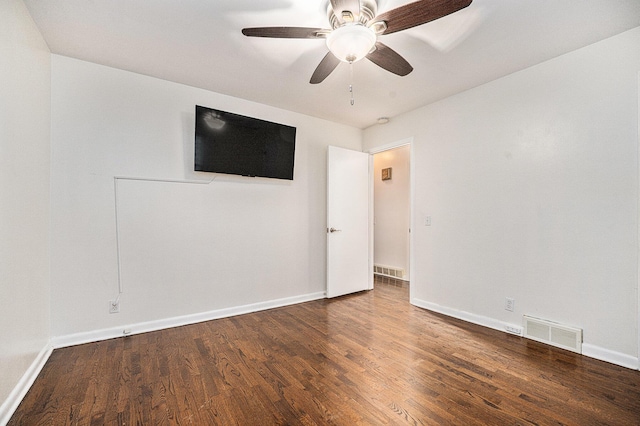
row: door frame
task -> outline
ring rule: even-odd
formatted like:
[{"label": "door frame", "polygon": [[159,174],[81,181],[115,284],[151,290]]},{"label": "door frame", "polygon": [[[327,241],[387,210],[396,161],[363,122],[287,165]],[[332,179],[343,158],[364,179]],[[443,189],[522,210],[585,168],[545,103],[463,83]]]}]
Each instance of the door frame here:
[{"label": "door frame", "polygon": [[[638,298],[638,302],[636,310],[636,319],[638,327],[638,353],[636,357],[638,361],[636,365],[637,369],[640,370],[640,290],[637,295]],[[637,277],[636,275],[637,284],[640,285],[640,251],[638,251],[637,256],[638,261],[637,264]],[[640,148],[640,107],[638,111],[638,145]],[[638,105],[640,106],[640,71],[637,75],[638,81]],[[637,236],[638,240],[640,240],[640,226],[638,226],[637,231],[638,235]],[[640,170],[640,157],[636,159],[638,165]],[[638,193],[638,202],[640,206],[640,190]],[[638,176],[639,187],[640,185],[640,172]],[[640,223],[640,215],[637,219],[639,221],[636,223]]]},{"label": "door frame", "polygon": [[409,184],[410,185],[409,192],[410,201],[409,212],[410,217],[409,222],[410,229],[409,238],[409,280],[410,302],[413,298],[413,285],[415,274],[414,249],[414,239],[413,235],[415,230],[414,215],[415,182],[414,163],[414,138],[411,137],[371,148],[367,152],[370,156],[370,205],[369,210],[370,214],[369,223],[369,237],[370,245],[369,250],[371,275],[372,279],[371,288],[373,288],[374,243],[374,188],[373,155],[403,146],[410,145],[410,160],[409,171],[410,175]]}]

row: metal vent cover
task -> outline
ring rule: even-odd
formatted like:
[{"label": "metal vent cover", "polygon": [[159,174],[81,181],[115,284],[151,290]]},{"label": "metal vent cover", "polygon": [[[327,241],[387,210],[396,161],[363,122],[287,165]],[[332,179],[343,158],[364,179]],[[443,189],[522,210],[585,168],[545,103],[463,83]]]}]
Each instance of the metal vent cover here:
[{"label": "metal vent cover", "polygon": [[578,353],[582,353],[582,329],[577,328],[542,319],[532,317],[523,315],[524,337],[564,349]]},{"label": "metal vent cover", "polygon": [[382,265],[374,265],[374,274],[386,276],[394,278],[403,279],[405,274],[404,275],[404,270],[400,268],[396,268]]}]

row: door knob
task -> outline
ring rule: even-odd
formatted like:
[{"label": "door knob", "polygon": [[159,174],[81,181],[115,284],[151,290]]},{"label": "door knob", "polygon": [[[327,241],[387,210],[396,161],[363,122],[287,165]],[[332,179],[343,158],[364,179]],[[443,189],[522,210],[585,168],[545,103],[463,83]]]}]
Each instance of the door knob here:
[{"label": "door knob", "polygon": [[333,228],[332,226],[329,230],[330,233],[338,232],[342,231],[341,230]]}]

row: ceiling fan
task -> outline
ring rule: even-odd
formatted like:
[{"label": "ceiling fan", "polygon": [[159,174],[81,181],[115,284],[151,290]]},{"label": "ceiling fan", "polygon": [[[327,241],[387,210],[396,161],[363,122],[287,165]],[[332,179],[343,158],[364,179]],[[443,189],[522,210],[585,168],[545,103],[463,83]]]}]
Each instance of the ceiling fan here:
[{"label": "ceiling fan", "polygon": [[256,37],[307,39],[325,39],[329,50],[314,72],[310,80],[311,85],[321,83],[341,62],[353,63],[365,57],[382,68],[399,76],[405,76],[414,69],[403,57],[384,44],[378,41],[378,37],[421,25],[453,13],[470,5],[473,0],[419,0],[377,15],[377,3],[373,0],[331,0],[328,9],[328,18],[332,29],[297,27],[268,27],[244,28],[242,32],[245,36]]}]

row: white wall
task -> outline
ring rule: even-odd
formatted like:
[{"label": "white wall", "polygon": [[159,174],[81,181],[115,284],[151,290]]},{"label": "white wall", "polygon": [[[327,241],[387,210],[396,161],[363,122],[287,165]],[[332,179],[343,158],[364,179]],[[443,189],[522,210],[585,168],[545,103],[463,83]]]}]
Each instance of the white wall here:
[{"label": "white wall", "polygon": [[[638,72],[640,68],[640,27],[630,31],[398,117],[389,124],[366,129],[364,136],[365,149],[414,136],[415,195],[414,204],[415,224],[421,224],[427,215],[432,216],[432,227],[416,226],[414,237],[415,254],[413,300],[488,322],[520,325],[523,313],[584,328],[585,353],[638,366]],[[515,298],[515,312],[504,311],[505,297]]]},{"label": "white wall", "polygon": [[50,104],[50,55],[48,49],[21,0],[0,1],[0,306],[0,421],[8,411],[13,401],[6,399],[47,344],[49,337],[49,214]]},{"label": "white wall", "polygon": [[[330,144],[361,150],[361,130],[178,84],[55,55],[52,60],[52,312],[53,336],[58,337],[245,305],[321,293],[325,291],[326,146]],[[119,314],[108,314],[108,302],[118,294],[114,194],[114,176],[200,180],[210,179],[213,175],[193,172],[194,106],[198,104],[297,127],[294,181],[220,175],[209,185],[118,180],[118,212],[123,292]]]},{"label": "white wall", "polygon": [[[409,279],[409,238],[410,216],[410,144],[374,154],[374,264],[403,269],[405,273],[404,279]],[[381,169],[392,167],[392,179],[383,181],[381,177]]]}]

